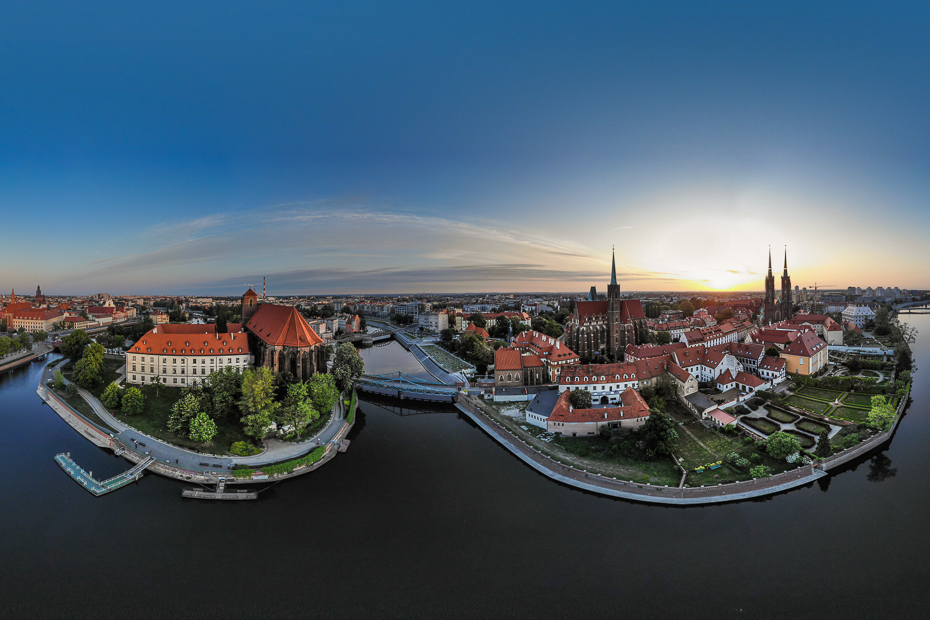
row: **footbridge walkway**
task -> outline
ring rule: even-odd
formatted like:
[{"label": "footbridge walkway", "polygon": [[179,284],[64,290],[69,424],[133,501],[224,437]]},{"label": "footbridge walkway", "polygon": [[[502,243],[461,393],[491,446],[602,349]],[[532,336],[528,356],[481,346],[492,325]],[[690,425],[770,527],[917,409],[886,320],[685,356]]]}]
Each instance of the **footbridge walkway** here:
[{"label": "footbridge walkway", "polygon": [[360,391],[394,397],[439,402],[454,402],[459,391],[457,387],[436,381],[430,381],[411,376],[401,372],[379,375],[364,375],[357,380],[356,387]]},{"label": "footbridge walkway", "polygon": [[103,481],[99,481],[93,477],[92,472],[88,472],[76,464],[70,457],[70,453],[63,453],[55,456],[55,460],[62,469],[74,480],[95,496],[100,496],[118,489],[138,479],[143,475],[143,471],[155,462],[155,458],[149,457],[134,465],[131,469]]}]

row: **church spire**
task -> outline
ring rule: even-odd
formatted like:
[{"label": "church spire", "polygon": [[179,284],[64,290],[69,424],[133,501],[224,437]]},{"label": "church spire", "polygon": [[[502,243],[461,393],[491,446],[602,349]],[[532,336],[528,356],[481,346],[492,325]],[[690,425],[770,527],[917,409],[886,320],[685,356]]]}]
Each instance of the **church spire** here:
[{"label": "church spire", "polygon": [[612,265],[611,280],[610,285],[617,285],[616,271],[615,256],[615,251],[612,245]]},{"label": "church spire", "polygon": [[772,274],[772,269],[771,252],[771,248],[769,245],[769,256],[768,275],[771,276]]},{"label": "church spire", "polygon": [[788,275],[787,268],[787,249],[785,245],[785,252],[784,267],[784,271],[783,275],[786,276]]}]

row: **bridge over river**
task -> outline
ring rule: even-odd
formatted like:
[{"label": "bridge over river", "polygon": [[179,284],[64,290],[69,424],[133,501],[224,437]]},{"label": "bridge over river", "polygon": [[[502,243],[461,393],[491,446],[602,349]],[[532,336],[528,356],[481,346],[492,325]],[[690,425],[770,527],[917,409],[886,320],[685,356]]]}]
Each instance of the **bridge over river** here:
[{"label": "bridge over river", "polygon": [[449,385],[444,383],[417,378],[402,372],[395,372],[381,375],[364,375],[356,382],[356,388],[361,391],[404,399],[410,399],[434,402],[455,402],[459,390],[457,386]]}]

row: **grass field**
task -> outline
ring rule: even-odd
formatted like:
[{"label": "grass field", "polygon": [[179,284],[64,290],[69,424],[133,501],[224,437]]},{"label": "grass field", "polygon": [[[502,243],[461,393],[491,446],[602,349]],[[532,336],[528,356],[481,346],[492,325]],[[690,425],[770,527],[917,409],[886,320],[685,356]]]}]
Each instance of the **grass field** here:
[{"label": "grass field", "polygon": [[796,423],[795,426],[814,435],[819,435],[824,430],[829,430],[829,426],[805,419]]},{"label": "grass field", "polygon": [[787,423],[792,423],[798,420],[800,416],[776,409],[767,407],[766,409],[768,417],[780,422]]},{"label": "grass field", "polygon": [[805,410],[820,414],[824,414],[831,408],[831,404],[824,403],[819,401],[813,400],[798,395],[794,395],[786,399],[787,403]]},{"label": "grass field", "polygon": [[819,399],[831,402],[835,401],[840,396],[845,392],[822,389],[820,388],[804,387],[798,390],[797,393],[807,397]]},{"label": "grass field", "polygon": [[776,423],[763,418],[753,418],[743,417],[741,420],[742,423],[766,435],[769,435],[776,431],[780,430],[780,426]]},{"label": "grass field", "polygon": [[218,431],[209,447],[185,437],[176,435],[167,429],[167,423],[172,405],[180,398],[181,388],[161,387],[156,397],[156,390],[151,386],[141,387],[145,400],[145,407],[142,414],[135,416],[128,415],[119,410],[111,411],[119,420],[151,436],[188,449],[215,454],[226,454],[234,441],[255,442],[242,432],[238,419],[215,419]]}]

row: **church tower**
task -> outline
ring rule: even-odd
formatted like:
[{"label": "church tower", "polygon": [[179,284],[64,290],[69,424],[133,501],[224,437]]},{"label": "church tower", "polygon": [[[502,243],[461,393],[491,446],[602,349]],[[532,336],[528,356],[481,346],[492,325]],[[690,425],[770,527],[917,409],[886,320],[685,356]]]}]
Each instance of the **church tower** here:
[{"label": "church tower", "polygon": [[608,298],[607,320],[608,336],[607,351],[621,359],[625,348],[625,343],[621,337],[621,313],[620,290],[616,275],[615,252],[612,247],[612,261],[611,280],[608,286],[607,298]]},{"label": "church tower", "polygon": [[790,319],[793,315],[793,305],[794,307],[793,293],[791,287],[791,280],[787,270],[787,251],[785,247],[784,271],[781,280],[782,293],[781,296],[781,319],[784,320]]},{"label": "church tower", "polygon": [[246,323],[255,313],[258,307],[258,297],[251,287],[242,297],[242,324]]},{"label": "church tower", "polygon": [[771,251],[769,247],[769,257],[768,272],[765,281],[765,292],[763,308],[763,324],[766,325],[775,322],[775,280],[772,272]]}]

